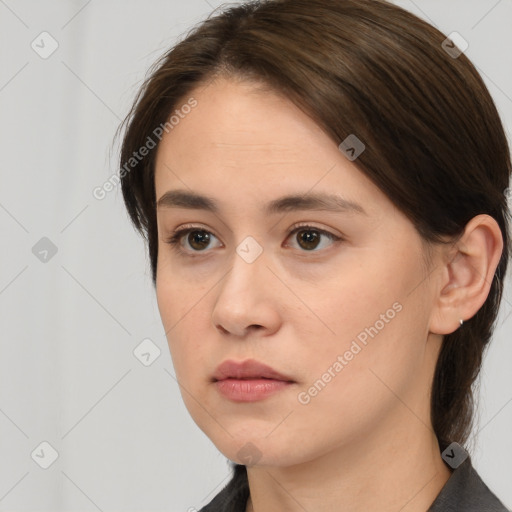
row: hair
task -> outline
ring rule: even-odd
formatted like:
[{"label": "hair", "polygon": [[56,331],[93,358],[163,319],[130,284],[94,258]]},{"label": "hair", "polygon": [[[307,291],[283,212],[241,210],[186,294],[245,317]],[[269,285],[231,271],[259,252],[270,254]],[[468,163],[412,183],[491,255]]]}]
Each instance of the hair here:
[{"label": "hair", "polygon": [[[367,146],[354,163],[414,225],[427,249],[437,243],[452,243],[461,236],[468,221],[478,214],[489,214],[500,226],[504,247],[484,305],[462,327],[444,337],[435,370],[431,393],[431,422],[442,450],[454,441],[465,445],[471,431],[474,411],[473,387],[480,370],[484,350],[491,338],[500,305],[510,249],[507,195],[511,170],[510,150],[497,109],[480,75],[463,52],[457,57],[444,50],[445,34],[409,12],[383,0],[261,0],[226,7],[200,23],[156,62],[140,89],[130,111],[120,128],[125,127],[120,154],[121,168],[155,133],[196,88],[220,77],[263,84],[292,101],[324,130],[338,145],[353,133]],[[131,221],[147,242],[153,281],[156,285],[158,245],[154,175],[157,146],[144,158],[136,161],[129,172],[121,172],[122,193]]]}]

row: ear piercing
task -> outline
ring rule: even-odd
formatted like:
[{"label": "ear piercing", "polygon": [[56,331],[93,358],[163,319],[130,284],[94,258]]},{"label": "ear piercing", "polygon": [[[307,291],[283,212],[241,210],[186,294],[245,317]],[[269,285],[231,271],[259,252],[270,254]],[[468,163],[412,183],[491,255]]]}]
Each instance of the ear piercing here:
[{"label": "ear piercing", "polygon": [[462,326],[464,321],[462,320],[464,319],[460,319],[460,326]]}]

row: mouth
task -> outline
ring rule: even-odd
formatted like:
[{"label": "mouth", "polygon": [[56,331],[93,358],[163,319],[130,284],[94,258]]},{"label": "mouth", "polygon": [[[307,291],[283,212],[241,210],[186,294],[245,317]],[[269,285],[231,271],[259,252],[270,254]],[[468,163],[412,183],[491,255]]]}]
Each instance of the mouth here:
[{"label": "mouth", "polygon": [[260,362],[250,359],[242,362],[238,362],[230,360],[224,361],[217,369],[213,377],[214,382],[228,379],[245,380],[266,379],[287,382],[295,382],[291,377],[287,376]]},{"label": "mouth", "polygon": [[296,383],[292,378],[279,372],[264,364],[254,360],[248,360],[241,362],[228,360],[219,365],[211,380],[215,385],[217,389],[224,397],[236,402],[252,402],[264,399],[278,392],[287,388]]}]

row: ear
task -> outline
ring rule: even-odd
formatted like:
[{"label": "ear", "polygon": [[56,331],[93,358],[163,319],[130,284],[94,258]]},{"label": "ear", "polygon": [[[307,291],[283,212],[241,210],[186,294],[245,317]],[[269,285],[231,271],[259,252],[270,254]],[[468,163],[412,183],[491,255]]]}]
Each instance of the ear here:
[{"label": "ear", "polygon": [[461,238],[444,253],[445,259],[440,270],[439,290],[436,295],[430,320],[429,331],[438,334],[450,334],[460,327],[460,319],[466,320],[474,316],[484,303],[488,295],[503,249],[503,240],[500,228],[495,219],[487,214],[481,214],[474,217],[467,223],[464,233]]}]

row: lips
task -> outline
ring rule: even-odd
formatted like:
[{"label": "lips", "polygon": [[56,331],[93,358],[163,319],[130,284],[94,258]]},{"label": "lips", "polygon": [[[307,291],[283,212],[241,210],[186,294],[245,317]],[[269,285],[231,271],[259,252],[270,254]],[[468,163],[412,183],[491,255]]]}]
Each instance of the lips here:
[{"label": "lips", "polygon": [[292,378],[279,372],[264,364],[251,359],[242,362],[238,362],[231,360],[227,360],[220,364],[213,376],[213,382],[229,379],[245,380],[260,379],[268,379],[287,382],[295,382]]}]

